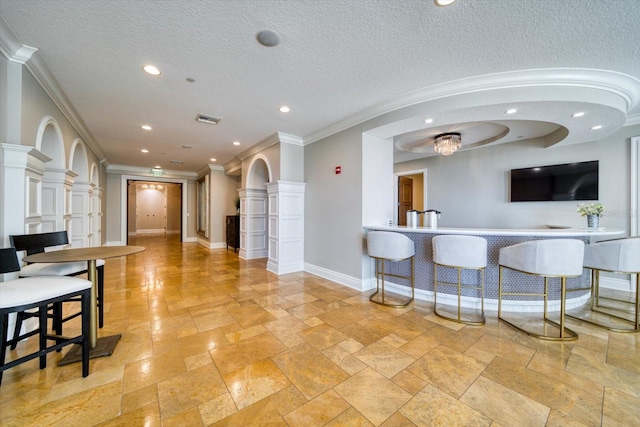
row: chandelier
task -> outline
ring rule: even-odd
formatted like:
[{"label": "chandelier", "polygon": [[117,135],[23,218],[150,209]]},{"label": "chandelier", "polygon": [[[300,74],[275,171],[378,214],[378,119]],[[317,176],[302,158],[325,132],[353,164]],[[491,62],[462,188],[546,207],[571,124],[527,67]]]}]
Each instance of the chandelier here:
[{"label": "chandelier", "polygon": [[461,133],[451,132],[453,133],[445,133],[435,136],[434,141],[434,150],[438,153],[445,156],[450,155],[457,151],[461,146]]}]

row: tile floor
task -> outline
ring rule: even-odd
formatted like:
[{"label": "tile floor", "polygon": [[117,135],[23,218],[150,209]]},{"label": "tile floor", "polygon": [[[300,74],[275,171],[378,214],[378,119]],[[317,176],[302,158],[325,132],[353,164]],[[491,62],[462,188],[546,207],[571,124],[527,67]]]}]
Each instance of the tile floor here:
[{"label": "tile floor", "polygon": [[[640,426],[640,334],[617,334],[570,319],[568,325],[581,334],[578,341],[567,343],[544,342],[527,336],[496,320],[495,313],[487,313],[487,324],[482,327],[463,326],[435,317],[431,304],[422,302],[398,311],[369,303],[367,295],[306,273],[277,276],[265,271],[265,261],[242,261],[230,250],[208,250],[193,243],[181,245],[176,238],[146,237],[129,242],[147,247],[146,252],[106,262],[106,322],[99,335],[123,334],[112,356],[92,360],[90,377],[82,379],[79,364],[56,367],[61,354],[49,354],[47,369],[38,371],[36,360],[6,371],[0,391],[0,425],[5,426],[207,426],[211,425],[238,426],[414,426],[456,425],[501,426]],[[13,359],[36,344],[26,340],[8,356]]]}]

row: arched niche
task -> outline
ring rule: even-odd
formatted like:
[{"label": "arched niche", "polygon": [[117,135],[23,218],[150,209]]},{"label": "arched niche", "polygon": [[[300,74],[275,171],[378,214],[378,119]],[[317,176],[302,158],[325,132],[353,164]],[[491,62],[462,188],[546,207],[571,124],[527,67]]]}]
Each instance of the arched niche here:
[{"label": "arched niche", "polygon": [[89,170],[87,154],[84,144],[80,139],[76,139],[73,143],[71,148],[69,164],[69,169],[77,174],[76,181],[78,182],[89,183]]},{"label": "arched niche", "polygon": [[99,169],[96,163],[93,163],[91,166],[90,178],[89,182],[94,185],[95,188],[100,187],[99,183],[100,179]]},{"label": "arched niche", "polygon": [[47,168],[60,169],[65,169],[64,143],[62,133],[58,124],[52,117],[48,116],[41,120],[36,137],[36,143],[35,148],[40,151],[51,159],[46,165]]},{"label": "arched niche", "polygon": [[265,156],[258,154],[253,158],[248,170],[247,175],[246,188],[259,189],[266,189],[266,183],[271,182],[272,178],[272,172],[268,160]]},{"label": "arched niche", "polygon": [[269,202],[267,192],[267,184],[272,180],[272,173],[268,158],[258,153],[251,161],[247,170],[246,187],[239,192],[241,201],[240,212],[240,257],[246,259],[264,258],[268,256],[269,210]]},{"label": "arched niche", "polygon": [[91,230],[90,225],[91,213],[91,209],[90,205],[93,192],[92,185],[89,180],[89,169],[87,152],[84,144],[79,138],[73,142],[71,149],[69,167],[77,175],[74,181],[71,193],[71,225],[67,231],[73,247],[88,247],[91,243]]}]

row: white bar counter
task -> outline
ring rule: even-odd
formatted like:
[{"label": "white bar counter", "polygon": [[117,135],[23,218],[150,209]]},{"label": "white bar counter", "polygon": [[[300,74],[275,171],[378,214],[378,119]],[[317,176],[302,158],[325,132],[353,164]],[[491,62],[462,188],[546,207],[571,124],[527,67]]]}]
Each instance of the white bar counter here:
[{"label": "white bar counter", "polygon": [[[433,302],[433,258],[431,240],[433,236],[457,234],[483,237],[487,240],[488,248],[487,260],[488,264],[485,270],[485,309],[497,311],[498,285],[499,268],[498,263],[500,248],[523,242],[534,240],[564,238],[578,239],[588,243],[597,240],[620,237],[625,231],[618,229],[561,228],[517,229],[468,228],[436,228],[378,225],[368,225],[362,228],[366,231],[385,231],[398,232],[406,235],[415,242],[415,276],[416,298]],[[504,280],[511,290],[518,292],[534,289],[538,291],[542,286],[542,278],[504,269]],[[512,297],[503,300],[503,310],[517,312],[542,311],[542,298],[534,297]],[[559,311],[559,279],[550,279],[549,311]],[[567,300],[567,309],[579,307],[588,300],[589,293],[573,292]],[[462,307],[479,308],[481,299],[470,290],[466,291],[461,301]],[[567,288],[589,286],[589,270],[585,270],[580,278],[568,279]],[[455,289],[442,288],[453,294],[438,293],[438,304],[457,305],[457,298],[453,293]],[[409,295],[409,284],[399,281],[388,285],[387,290],[405,295]],[[447,282],[457,282],[455,269],[439,269],[438,277]],[[407,275],[408,263],[386,263],[391,272]],[[473,283],[478,280],[477,273],[472,271],[463,271],[463,282]],[[371,268],[372,287],[375,287],[375,277]]]}]

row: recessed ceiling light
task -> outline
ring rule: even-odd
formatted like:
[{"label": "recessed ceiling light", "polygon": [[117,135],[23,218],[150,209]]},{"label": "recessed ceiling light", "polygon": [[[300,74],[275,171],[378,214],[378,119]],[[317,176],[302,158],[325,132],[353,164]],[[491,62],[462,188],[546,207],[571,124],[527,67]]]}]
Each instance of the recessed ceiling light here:
[{"label": "recessed ceiling light", "polygon": [[290,108],[287,106],[285,105],[280,107],[279,111],[283,113],[287,113],[290,112]]},{"label": "recessed ceiling light", "polygon": [[506,112],[506,114],[515,114],[518,110],[514,108],[510,109],[509,108]]},{"label": "recessed ceiling light", "polygon": [[429,119],[425,119],[424,122],[424,123],[429,124],[433,122],[433,119],[431,118],[427,118]]},{"label": "recessed ceiling light", "polygon": [[234,141],[233,144],[234,145],[238,146],[239,144],[240,146],[240,142],[236,141]]},{"label": "recessed ceiling light", "polygon": [[266,47],[273,47],[278,45],[280,41],[280,37],[278,33],[269,29],[265,29],[258,32],[255,37],[258,42],[262,45]]},{"label": "recessed ceiling light", "polygon": [[210,161],[215,162],[218,160],[215,158],[210,158]]},{"label": "recessed ceiling light", "polygon": [[147,153],[150,151],[146,149],[141,149],[141,152],[143,153]]},{"label": "recessed ceiling light", "polygon": [[156,165],[155,167],[154,165],[154,169],[161,169],[161,166],[160,165]]},{"label": "recessed ceiling light", "polygon": [[152,130],[152,127],[148,125],[142,125],[141,128],[145,130]]},{"label": "recessed ceiling light", "polygon": [[604,126],[600,125],[596,125],[596,126],[591,127],[591,130],[598,130],[602,128]]},{"label": "recessed ceiling light", "polygon": [[583,112],[577,112],[571,115],[573,116],[570,116],[576,118],[581,117],[582,117],[586,114]]},{"label": "recessed ceiling light", "polygon": [[161,74],[161,72],[158,68],[153,65],[145,65],[144,67],[143,65],[143,70],[147,73],[154,76],[157,76]]},{"label": "recessed ceiling light", "polygon": [[456,1],[457,0],[434,0],[435,5],[441,7],[442,7],[450,5]]}]

